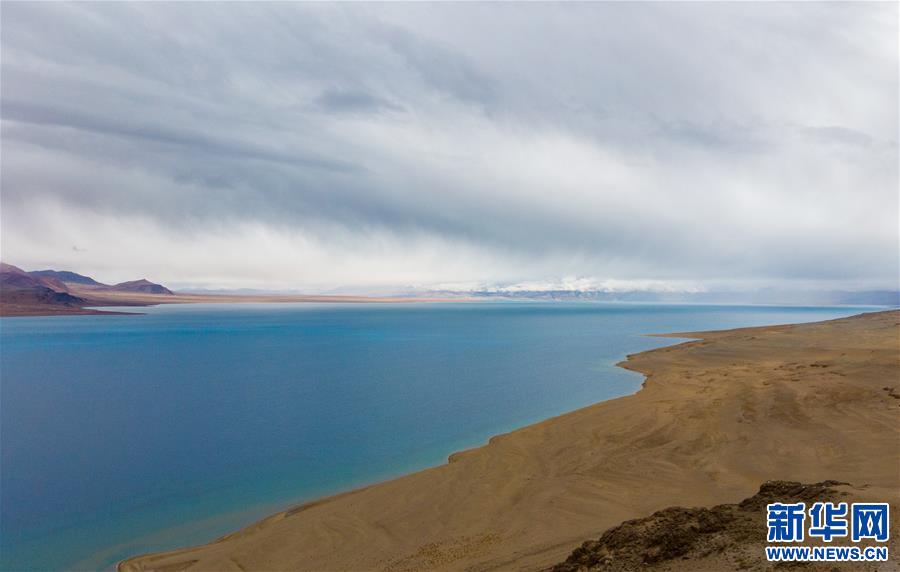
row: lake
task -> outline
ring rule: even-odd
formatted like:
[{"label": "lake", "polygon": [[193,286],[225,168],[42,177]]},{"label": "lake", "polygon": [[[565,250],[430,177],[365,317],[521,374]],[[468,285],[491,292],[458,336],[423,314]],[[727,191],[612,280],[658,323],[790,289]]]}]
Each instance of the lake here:
[{"label": "lake", "polygon": [[603,400],[635,392],[643,377],[614,366],[628,354],[678,342],[641,334],[813,321],[846,316],[874,308],[683,305],[594,303],[485,302],[481,303],[362,304],[199,304],[130,309],[147,315],[0,318],[0,566],[3,570],[108,569],[127,555],[207,541],[290,504],[392,477],[444,462],[450,453],[484,443],[492,435]]}]

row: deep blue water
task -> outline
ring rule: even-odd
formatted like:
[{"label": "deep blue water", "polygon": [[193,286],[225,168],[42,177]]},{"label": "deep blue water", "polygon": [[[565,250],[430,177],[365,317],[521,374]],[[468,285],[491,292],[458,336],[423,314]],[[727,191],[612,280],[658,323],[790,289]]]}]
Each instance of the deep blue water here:
[{"label": "deep blue water", "polygon": [[450,452],[484,443],[491,435],[638,389],[642,376],[613,366],[627,354],[675,342],[640,334],[820,320],[858,313],[867,308],[821,307],[708,306],[580,303],[461,303],[399,305],[185,305],[140,309],[148,315],[11,318],[0,319],[0,569],[102,569],[131,554],[205,541],[293,503],[442,463]]}]

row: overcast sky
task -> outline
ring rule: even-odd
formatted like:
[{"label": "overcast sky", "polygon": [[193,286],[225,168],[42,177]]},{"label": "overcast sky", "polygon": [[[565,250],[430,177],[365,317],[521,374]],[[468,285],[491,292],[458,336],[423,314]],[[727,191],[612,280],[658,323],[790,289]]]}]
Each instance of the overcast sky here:
[{"label": "overcast sky", "polygon": [[894,3],[386,4],[212,4],[118,4],[3,3],[2,15],[2,259],[28,269],[65,267],[109,282],[144,277],[176,286],[326,290],[386,287],[543,283],[670,288],[798,284],[826,287],[898,287],[898,5]]}]

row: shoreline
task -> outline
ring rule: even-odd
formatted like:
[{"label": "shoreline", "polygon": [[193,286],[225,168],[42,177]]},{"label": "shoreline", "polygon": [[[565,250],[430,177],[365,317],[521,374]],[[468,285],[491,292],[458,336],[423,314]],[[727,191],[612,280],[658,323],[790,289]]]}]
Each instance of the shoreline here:
[{"label": "shoreline", "polygon": [[[746,306],[779,307],[783,305],[771,303],[725,303],[605,301],[546,300],[524,298],[485,298],[466,296],[440,297],[428,296],[395,296],[275,294],[199,294],[189,293],[155,294],[128,292],[99,291],[94,289],[74,287],[71,291],[82,299],[83,303],[70,305],[50,304],[18,304],[5,302],[0,291],[0,318],[68,316],[81,315],[144,315],[139,311],[127,312],[98,309],[109,307],[123,307],[140,308],[171,304],[196,304],[209,303],[230,304],[253,303],[304,303],[327,304],[380,304],[453,303],[478,303],[501,302],[529,303],[568,302],[611,304],[663,304],[699,306]],[[874,308],[878,305],[850,304],[836,306],[850,308]],[[792,307],[819,307],[815,304],[788,304]],[[666,334],[645,334],[652,337],[673,337]],[[881,306],[887,311],[893,307]]]},{"label": "shoreline", "polygon": [[[900,311],[890,310],[808,324],[768,326],[709,332],[650,334],[691,340],[631,355],[617,365],[646,376],[637,393],[588,406],[490,438],[486,445],[450,454],[446,464],[290,507],[204,545],[130,557],[116,565],[121,572],[145,570],[292,568],[315,569],[539,568],[562,560],[575,545],[614,524],[675,504],[707,505],[745,497],[770,477],[811,481],[822,475],[881,488],[896,503],[900,480],[897,470],[900,416],[891,393],[880,389],[896,376]],[[854,426],[828,435],[810,434],[815,416],[856,402],[864,411]],[[811,414],[796,406],[829,392],[837,398]],[[845,436],[878,427],[873,443],[860,443]],[[865,452],[871,453],[868,467],[846,461]],[[837,346],[840,360],[833,349],[820,349],[824,341]],[[802,448],[784,441],[786,431]],[[822,370],[833,377],[822,387]]]},{"label": "shoreline", "polygon": [[139,308],[170,304],[220,303],[225,304],[256,303],[308,303],[331,304],[361,304],[461,302],[473,301],[471,298],[405,297],[386,297],[343,295],[260,295],[210,294],[183,294],[177,292],[169,295],[102,292],[99,296],[96,291],[75,289],[75,293],[80,296],[84,296],[84,303],[76,305],[47,304],[43,305],[20,305],[4,303],[0,298],[0,317],[39,317],[85,315],[142,315],[144,312],[122,312],[96,309],[102,307],[130,307]]}]

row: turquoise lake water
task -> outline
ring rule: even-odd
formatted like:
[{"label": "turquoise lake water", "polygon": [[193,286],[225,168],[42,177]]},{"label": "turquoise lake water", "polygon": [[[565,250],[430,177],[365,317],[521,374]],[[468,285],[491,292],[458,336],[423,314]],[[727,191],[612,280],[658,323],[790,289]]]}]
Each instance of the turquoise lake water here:
[{"label": "turquoise lake water", "polygon": [[489,436],[577,408],[637,391],[643,377],[614,366],[629,353],[670,344],[678,340],[644,337],[644,333],[713,329],[830,319],[874,308],[831,307],[709,306],[593,303],[506,303],[339,305],[290,304],[174,305],[140,309],[147,315],[10,318],[0,319],[0,567],[4,570],[108,569],[127,555],[207,541],[293,503],[388,478],[444,462],[449,453],[486,442]]}]

